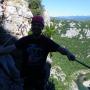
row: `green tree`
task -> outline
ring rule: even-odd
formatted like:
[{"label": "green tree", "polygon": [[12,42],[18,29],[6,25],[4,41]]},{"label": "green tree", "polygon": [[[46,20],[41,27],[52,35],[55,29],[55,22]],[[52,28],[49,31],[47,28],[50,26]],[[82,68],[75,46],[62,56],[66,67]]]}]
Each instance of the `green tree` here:
[{"label": "green tree", "polygon": [[83,38],[86,39],[86,35],[85,31],[86,27],[86,22],[82,22],[82,21],[79,23],[81,31],[78,33],[82,34]]},{"label": "green tree", "polygon": [[74,26],[75,26],[76,29],[80,29],[80,26],[78,21],[76,21]]},{"label": "green tree", "polygon": [[66,32],[70,27],[70,23],[66,20],[62,21],[61,20],[61,24],[62,24],[60,28],[61,29],[61,33],[66,34]]},{"label": "green tree", "polygon": [[45,26],[43,33],[44,35],[50,38],[51,38],[54,33],[55,35],[55,32],[56,30],[54,25],[49,25],[51,26]]},{"label": "green tree", "polygon": [[28,0],[29,6],[29,7],[31,10],[34,16],[37,15],[42,15],[43,11],[44,11],[44,7],[41,2],[43,1],[41,0]]},{"label": "green tree", "polygon": [[86,28],[90,30],[90,21],[86,21],[86,26],[87,24]]}]

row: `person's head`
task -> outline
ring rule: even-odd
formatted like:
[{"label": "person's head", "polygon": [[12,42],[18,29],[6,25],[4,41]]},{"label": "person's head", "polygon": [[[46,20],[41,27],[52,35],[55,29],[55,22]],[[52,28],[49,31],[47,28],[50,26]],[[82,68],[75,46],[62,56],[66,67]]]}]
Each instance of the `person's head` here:
[{"label": "person's head", "polygon": [[31,25],[31,29],[33,34],[36,35],[40,35],[44,27],[44,20],[42,16],[35,16],[32,18]]}]

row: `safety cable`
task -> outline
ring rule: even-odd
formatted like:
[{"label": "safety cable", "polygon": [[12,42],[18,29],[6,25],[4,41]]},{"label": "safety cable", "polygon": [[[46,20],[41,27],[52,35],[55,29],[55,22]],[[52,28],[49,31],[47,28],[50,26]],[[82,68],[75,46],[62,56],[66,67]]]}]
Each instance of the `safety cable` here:
[{"label": "safety cable", "polygon": [[89,66],[86,64],[76,59],[75,61],[86,67],[90,69],[90,66]]}]

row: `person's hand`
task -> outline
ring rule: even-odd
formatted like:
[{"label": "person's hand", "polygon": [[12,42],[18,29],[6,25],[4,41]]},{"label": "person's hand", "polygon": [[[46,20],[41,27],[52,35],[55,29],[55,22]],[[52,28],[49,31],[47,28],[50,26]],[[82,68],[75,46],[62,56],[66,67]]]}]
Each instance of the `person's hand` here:
[{"label": "person's hand", "polygon": [[71,53],[68,53],[67,56],[70,61],[75,61],[76,59],[75,55]]}]

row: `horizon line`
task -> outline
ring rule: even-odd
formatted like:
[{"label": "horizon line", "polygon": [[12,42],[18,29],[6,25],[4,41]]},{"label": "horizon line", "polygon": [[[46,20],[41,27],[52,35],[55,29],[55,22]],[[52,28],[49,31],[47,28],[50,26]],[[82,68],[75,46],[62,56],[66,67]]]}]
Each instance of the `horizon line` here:
[{"label": "horizon line", "polygon": [[64,16],[49,16],[52,17],[69,17],[74,16],[72,17],[77,16],[90,16],[90,15],[70,15],[66,16],[62,15]]}]

